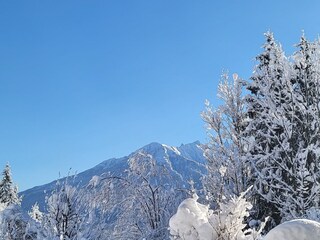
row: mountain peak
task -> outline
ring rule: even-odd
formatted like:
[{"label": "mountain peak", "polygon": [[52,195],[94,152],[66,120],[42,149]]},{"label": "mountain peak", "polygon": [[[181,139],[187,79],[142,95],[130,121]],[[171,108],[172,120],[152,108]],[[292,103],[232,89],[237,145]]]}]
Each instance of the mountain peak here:
[{"label": "mountain peak", "polygon": [[[126,172],[128,165],[128,161],[136,152],[143,151],[150,155],[160,164],[167,166],[172,176],[179,179],[184,185],[188,185],[188,180],[192,179],[196,182],[200,183],[201,173],[206,171],[203,165],[204,159],[202,150],[197,146],[201,143],[197,141],[189,144],[183,144],[179,147],[174,147],[156,142],[148,144],[127,156],[120,158],[114,158],[106,160],[92,168],[80,173],[78,173],[73,184],[79,187],[84,186],[95,176],[99,176],[105,173],[112,173],[115,175],[120,175]],[[29,211],[32,205],[37,202],[43,207],[45,203],[45,198],[55,187],[56,181],[55,181],[48,184],[29,189],[19,194],[23,195],[22,207],[27,211]]]},{"label": "mountain peak", "polygon": [[142,149],[152,149],[161,148],[162,146],[163,145],[157,142],[152,142],[148,144],[141,148]]},{"label": "mountain peak", "polygon": [[181,143],[181,145],[179,147],[173,146],[168,145],[159,143],[157,142],[152,142],[146,145],[139,149],[140,150],[148,150],[153,149],[166,148],[177,148],[175,149],[184,148],[198,148],[201,144],[199,140],[189,143],[185,143],[187,144]]}]

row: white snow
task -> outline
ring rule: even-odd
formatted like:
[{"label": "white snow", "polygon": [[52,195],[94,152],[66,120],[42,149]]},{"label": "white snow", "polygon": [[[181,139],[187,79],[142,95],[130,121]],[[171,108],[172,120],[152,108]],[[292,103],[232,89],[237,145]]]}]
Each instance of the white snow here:
[{"label": "white snow", "polygon": [[198,197],[194,196],[193,198],[189,198],[183,201],[178,208],[177,213],[171,218],[169,223],[170,227],[170,234],[174,236],[178,236],[186,240],[195,240],[193,239],[209,240],[216,239],[217,236],[209,222],[209,218],[213,211],[210,211],[208,206],[201,204],[197,202]]},{"label": "white snow", "polygon": [[98,185],[100,182],[100,177],[95,175],[96,176],[93,176],[89,182],[89,186],[90,185],[94,187],[98,186]]},{"label": "white snow", "polygon": [[181,155],[181,154],[177,148],[176,147],[172,147],[164,144],[162,144],[163,147],[168,149],[174,152],[175,154],[180,155]]},{"label": "white snow", "polygon": [[263,240],[319,240],[320,238],[320,223],[315,221],[303,219],[297,219],[295,220],[289,221],[279,225],[273,229],[267,234]]},{"label": "white snow", "polygon": [[220,203],[220,209],[213,211],[209,207],[198,202],[198,198],[196,194],[191,198],[185,199],[179,206],[176,214],[169,220],[171,239],[198,240],[217,240],[221,239],[240,240],[257,240],[264,225],[258,230],[251,229],[243,230],[246,226],[244,219],[249,216],[249,211],[252,206],[244,197],[246,191],[236,198],[232,198],[226,203]]}]

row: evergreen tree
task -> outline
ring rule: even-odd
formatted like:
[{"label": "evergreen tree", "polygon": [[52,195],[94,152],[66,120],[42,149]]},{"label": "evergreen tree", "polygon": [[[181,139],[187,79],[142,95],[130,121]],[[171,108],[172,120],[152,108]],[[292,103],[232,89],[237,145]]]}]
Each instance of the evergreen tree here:
[{"label": "evergreen tree", "polygon": [[285,154],[281,145],[288,137],[287,135],[291,124],[287,121],[286,117],[290,111],[291,102],[292,102],[290,91],[290,73],[291,66],[280,45],[276,43],[272,33],[268,32],[265,35],[266,41],[263,46],[264,52],[257,56],[258,65],[256,66],[250,83],[248,83],[247,88],[251,93],[246,96],[246,100],[248,111],[248,125],[244,133],[244,140],[248,145],[246,156],[247,160],[252,164],[253,173],[251,181],[254,185],[252,200],[255,208],[255,217],[260,219],[270,215],[278,223],[280,220],[279,211],[274,205],[269,203],[271,199],[275,198],[282,189],[274,189],[271,191],[270,187],[271,183],[274,179],[273,170],[278,169],[282,164],[283,158]]},{"label": "evergreen tree", "polygon": [[310,209],[319,207],[320,190],[319,186],[320,174],[319,160],[320,156],[319,147],[320,149],[320,108],[320,68],[320,47],[318,41],[310,42],[303,35],[298,45],[298,50],[293,57],[294,61],[293,66],[293,75],[291,79],[293,90],[293,97],[294,95],[292,126],[293,131],[291,143],[291,147],[292,163],[287,167],[290,167],[290,174],[285,181],[291,184],[292,188],[287,190],[289,197],[283,205],[282,211],[285,218],[295,218],[305,216]]},{"label": "evergreen tree", "polygon": [[[294,64],[290,63],[284,55],[279,45],[275,43],[272,35],[267,34],[267,43],[265,47],[265,52],[258,57],[260,62],[248,88],[252,93],[247,97],[250,121],[246,131],[246,138],[249,143],[247,157],[252,163],[255,174],[253,180],[256,192],[255,203],[258,208],[258,217],[270,214],[278,224],[281,220],[303,217],[312,206],[317,207],[319,199],[319,169],[318,165],[319,153],[319,113],[317,109],[319,104],[319,86],[317,68],[320,59],[314,43],[309,43],[303,36],[299,45],[299,50],[294,56]],[[252,88],[249,86],[257,86]]]},{"label": "evergreen tree", "polygon": [[12,180],[10,167],[9,164],[7,164],[3,172],[3,178],[1,182],[0,183],[0,202],[3,204],[8,205],[6,206],[13,204],[20,204],[21,200],[18,196],[18,191],[17,186],[14,185]]}]

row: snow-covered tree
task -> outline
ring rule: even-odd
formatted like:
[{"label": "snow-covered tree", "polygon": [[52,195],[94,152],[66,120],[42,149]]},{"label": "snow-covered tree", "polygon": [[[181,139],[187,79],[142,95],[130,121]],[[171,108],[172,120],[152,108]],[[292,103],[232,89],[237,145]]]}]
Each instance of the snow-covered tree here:
[{"label": "snow-covered tree", "polygon": [[13,204],[20,204],[21,200],[18,195],[18,191],[17,186],[15,186],[12,180],[11,172],[9,164],[7,164],[3,172],[3,178],[0,183],[0,203],[2,203],[8,206],[8,205]]},{"label": "snow-covered tree", "polygon": [[272,204],[268,204],[269,201],[277,196],[281,189],[270,190],[271,181],[279,178],[276,174],[282,174],[282,170],[274,171],[280,168],[285,160],[287,147],[287,142],[290,138],[292,125],[290,125],[292,108],[292,89],[290,83],[290,64],[283,51],[280,45],[276,43],[272,33],[268,32],[265,34],[266,42],[263,46],[264,51],[257,58],[258,62],[251,80],[247,85],[247,89],[251,92],[246,97],[246,103],[248,110],[248,124],[244,132],[244,141],[248,144],[248,148],[246,152],[247,161],[250,161],[254,170],[251,181],[254,185],[253,203],[256,208],[255,217],[262,218],[271,215],[276,222],[279,222],[278,209]]},{"label": "snow-covered tree", "polygon": [[108,187],[112,186],[113,189],[117,189],[117,202],[113,207],[118,210],[117,219],[113,234],[113,239],[164,239],[168,238],[168,222],[174,211],[178,205],[180,200],[179,196],[183,194],[176,191],[176,187],[174,181],[167,170],[166,166],[160,164],[150,155],[143,152],[137,152],[128,159],[129,169],[125,175],[121,176],[117,176],[105,177],[108,182]]},{"label": "snow-covered tree", "polygon": [[294,91],[294,107],[292,123],[293,132],[291,142],[292,142],[291,153],[293,157],[288,167],[291,167],[290,174],[285,181],[291,185],[291,189],[286,188],[284,193],[289,195],[283,207],[282,213],[285,219],[290,219],[304,216],[309,209],[313,207],[319,207],[320,199],[320,161],[320,136],[320,58],[320,48],[319,41],[309,42],[303,35],[298,46],[298,50],[293,57],[293,75],[291,79]]},{"label": "snow-covered tree", "polygon": [[35,232],[31,231],[29,227],[28,219],[25,218],[21,209],[20,205],[14,204],[10,204],[12,205],[7,206],[4,210],[0,212],[0,239],[3,240],[18,240],[16,239],[27,240],[36,239],[35,236],[36,238]]},{"label": "snow-covered tree", "polygon": [[248,186],[248,178],[250,174],[250,166],[247,161],[243,158],[245,145],[242,139],[242,135],[245,125],[245,117],[246,111],[242,94],[243,83],[237,74],[233,74],[233,80],[230,80],[228,74],[223,74],[222,79],[218,87],[218,96],[224,103],[214,110],[206,100],[206,111],[202,112],[202,117],[206,124],[207,133],[211,141],[204,146],[204,154],[207,160],[207,167],[208,173],[203,182],[207,194],[210,199],[216,203],[221,202],[223,198],[229,199],[234,196],[239,196],[241,192],[245,191]]},{"label": "snow-covered tree", "polygon": [[81,239],[82,233],[89,225],[86,221],[87,221],[87,202],[84,203],[83,200],[84,193],[82,189],[78,189],[69,183],[69,177],[64,179],[57,182],[56,187],[51,194],[51,195],[46,198],[46,213],[42,215],[42,218],[40,223],[41,229],[38,234],[38,239],[49,239],[72,240]]},{"label": "snow-covered tree", "polygon": [[35,221],[40,223],[41,222],[43,217],[43,213],[40,211],[38,203],[35,203],[32,207],[30,212],[28,212],[28,215]]},{"label": "snow-covered tree", "polygon": [[85,212],[85,225],[82,229],[82,237],[86,239],[114,239],[112,235],[114,228],[115,222],[122,210],[120,204],[124,195],[119,194],[125,190],[123,189],[117,189],[114,185],[114,179],[105,179],[104,176],[93,176],[88,185],[84,188],[84,194],[82,202],[84,206]]},{"label": "snow-covered tree", "polygon": [[258,216],[271,215],[277,223],[284,220],[305,216],[311,207],[318,207],[320,191],[319,184],[319,120],[320,113],[319,108],[319,58],[319,43],[309,43],[303,36],[299,45],[299,50],[294,54],[293,64],[285,57],[280,45],[276,44],[271,34],[266,34],[267,42],[265,46],[265,52],[258,57],[260,62],[247,88],[252,92],[247,96],[248,109],[250,120],[246,132],[246,140],[249,144],[247,156],[254,168],[254,175],[253,179],[256,192],[255,205],[259,211]]},{"label": "snow-covered tree", "polygon": [[[107,228],[108,217],[112,217],[108,212],[104,211],[107,209],[102,207],[107,200],[107,195],[93,184],[91,180],[87,186],[79,186],[72,182],[76,176],[73,177],[68,177],[58,180],[54,189],[46,199],[45,211],[41,212],[37,203],[34,204],[30,212],[28,212],[30,219],[26,221],[27,225],[26,232],[34,237],[31,239],[42,240],[68,240],[91,239],[110,239],[112,227]],[[98,200],[97,196],[101,196]]]},{"label": "snow-covered tree", "polygon": [[9,164],[7,164],[3,172],[3,178],[0,183],[0,239],[7,240],[12,240],[21,239],[25,240],[30,239],[35,239],[35,232],[30,229],[29,219],[26,216],[25,217],[20,205],[21,199],[18,194],[17,186],[12,182],[11,172]]}]

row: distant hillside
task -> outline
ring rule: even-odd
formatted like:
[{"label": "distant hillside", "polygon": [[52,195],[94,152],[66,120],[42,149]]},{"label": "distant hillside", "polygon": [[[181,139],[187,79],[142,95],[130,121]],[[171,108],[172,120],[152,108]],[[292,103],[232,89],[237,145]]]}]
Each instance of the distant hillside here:
[{"label": "distant hillside", "polygon": [[[77,175],[73,184],[80,187],[88,184],[93,176],[100,176],[101,174],[110,172],[114,175],[121,175],[128,167],[128,160],[132,155],[141,150],[153,156],[153,157],[158,163],[166,165],[170,169],[170,173],[184,185],[189,186],[188,181],[192,179],[195,183],[195,185],[199,187],[201,175],[205,172],[203,152],[199,147],[200,141],[188,144],[183,144],[179,147],[173,147],[158,143],[151,143],[132,153],[128,156],[106,160],[92,168],[78,174]],[[43,210],[45,200],[45,196],[49,194],[55,187],[56,181],[40,186],[34,187],[20,193],[23,196],[22,207],[27,212],[36,201]]]}]

